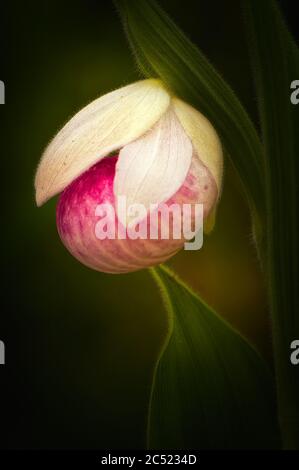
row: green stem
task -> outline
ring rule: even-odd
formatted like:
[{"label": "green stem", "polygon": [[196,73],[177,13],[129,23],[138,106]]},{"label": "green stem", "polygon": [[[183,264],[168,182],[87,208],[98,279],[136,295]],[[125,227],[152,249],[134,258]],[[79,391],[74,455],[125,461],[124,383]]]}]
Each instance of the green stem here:
[{"label": "green stem", "polygon": [[298,192],[296,184],[298,165],[299,144],[296,136],[299,126],[298,110],[290,102],[290,82],[299,78],[299,53],[285,27],[278,9],[272,0],[245,0],[254,54],[254,64],[257,80],[264,148],[252,123],[237,97],[204,56],[185,36],[154,0],[115,0],[124,24],[131,45],[141,70],[147,76],[151,75],[160,77],[173,92],[205,114],[212,122],[219,134],[226,153],[230,158],[237,171],[245,189],[252,215],[261,260],[269,288],[269,299],[273,328],[274,351],[278,392],[278,407],[285,448],[295,448],[299,446],[299,370],[290,363],[290,345],[292,340],[299,339],[298,264],[297,234],[298,230]]},{"label": "green stem", "polygon": [[273,339],[278,397],[278,408],[284,446],[290,449],[299,449],[299,369],[290,362],[290,345],[293,340],[299,338],[298,241],[298,150],[299,111],[290,101],[290,82],[299,77],[299,52],[286,28],[278,8],[272,0],[246,0],[246,15],[251,49],[258,94],[263,138],[265,150],[265,176],[267,215],[266,245],[266,270],[273,330]]}]

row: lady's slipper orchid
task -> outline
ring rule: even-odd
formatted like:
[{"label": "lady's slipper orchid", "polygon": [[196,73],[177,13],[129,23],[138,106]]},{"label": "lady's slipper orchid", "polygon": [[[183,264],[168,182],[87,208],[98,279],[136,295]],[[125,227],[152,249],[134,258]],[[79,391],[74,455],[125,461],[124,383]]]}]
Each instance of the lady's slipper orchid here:
[{"label": "lady's slipper orchid", "polygon": [[[151,266],[166,260],[182,247],[186,238],[182,231],[179,237],[170,236],[167,240],[161,236],[161,229],[172,222],[174,227],[180,220],[182,214],[173,212],[167,220],[159,212],[157,218],[158,237],[150,238],[148,229],[146,238],[128,236],[130,231],[142,223],[148,228],[154,205],[158,210],[162,202],[168,206],[188,204],[193,207],[197,204],[203,204],[203,216],[206,226],[210,225],[221,188],[222,170],[222,151],[219,139],[212,125],[201,113],[177,98],[171,96],[159,80],[150,79],[134,83],[100,97],[78,112],[59,132],[46,149],[37,170],[35,183],[37,204],[41,205],[51,197],[61,192],[57,210],[57,225],[61,239],[70,252],[84,264],[100,271],[115,273],[132,271]],[[105,225],[118,226],[111,236],[106,237],[97,236],[97,225],[104,206],[110,205],[115,211],[105,213]],[[137,204],[145,208],[144,216],[132,225],[132,214],[120,213],[118,199],[125,198],[127,207],[135,208]],[[194,213],[190,212],[190,223],[194,223]]]}]

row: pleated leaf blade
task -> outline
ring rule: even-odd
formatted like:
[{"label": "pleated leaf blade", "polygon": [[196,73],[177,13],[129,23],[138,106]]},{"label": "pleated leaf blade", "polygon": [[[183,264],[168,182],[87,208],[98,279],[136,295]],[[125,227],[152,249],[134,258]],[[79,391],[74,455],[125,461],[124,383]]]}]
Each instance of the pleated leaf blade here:
[{"label": "pleated leaf blade", "polygon": [[298,247],[299,217],[299,191],[298,187],[299,169],[299,104],[292,103],[291,94],[296,90],[291,87],[294,81],[299,80],[299,49],[287,28],[281,12],[276,2],[272,0],[244,0],[246,24],[248,28],[249,43],[257,92],[264,148],[265,166],[265,180],[267,215],[266,247],[267,245],[266,269],[272,319],[274,351],[278,389],[278,406],[284,446],[293,449],[299,449],[299,372],[290,361],[290,345],[295,338],[299,338],[299,289],[299,254]]},{"label": "pleated leaf blade", "polygon": [[256,129],[243,106],[231,88],[217,72],[210,62],[198,48],[192,43],[155,0],[114,0],[120,13],[129,41],[140,69],[145,76],[158,76],[170,90],[170,91],[189,103],[205,115],[215,127],[221,139],[226,154],[236,169],[244,188],[249,203],[254,224],[256,238],[260,240],[262,236],[265,209],[263,151]]},{"label": "pleated leaf blade", "polygon": [[271,375],[266,365],[258,354],[247,342],[185,285],[167,268],[160,266],[152,271],[161,291],[169,317],[169,333],[156,367],[151,398],[148,433],[149,448],[158,449],[248,449],[275,448],[280,443],[275,408],[274,387]]}]

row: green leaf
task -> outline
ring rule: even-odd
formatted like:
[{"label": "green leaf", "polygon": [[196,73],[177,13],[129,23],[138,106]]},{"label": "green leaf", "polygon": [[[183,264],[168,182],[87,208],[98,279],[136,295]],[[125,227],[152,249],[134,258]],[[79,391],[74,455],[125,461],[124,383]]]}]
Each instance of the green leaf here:
[{"label": "green leaf", "polygon": [[165,267],[160,266],[151,270],[160,287],[169,317],[169,332],[164,348],[161,353],[155,373],[151,399],[148,434],[150,448],[171,449],[220,449],[275,448],[279,441],[277,428],[272,379],[263,361],[250,345],[208,306]]},{"label": "green leaf", "polygon": [[249,34],[249,41],[258,96],[265,156],[265,178],[267,213],[267,233],[266,237],[267,253],[265,266],[269,288],[278,390],[278,400],[280,420],[285,447],[299,449],[299,370],[290,363],[290,345],[293,340],[299,338],[299,272],[298,240],[299,200],[298,188],[299,170],[299,140],[298,136],[299,124],[299,106],[291,103],[290,96],[292,91],[290,85],[293,80],[299,80],[299,50],[287,29],[279,9],[273,0],[251,0],[245,2],[245,10]]},{"label": "green leaf", "polygon": [[256,237],[260,239],[265,212],[264,181],[264,172],[261,143],[254,127],[247,113],[230,87],[221,77],[210,63],[199,50],[183,33],[154,0],[116,0],[115,2],[120,12],[127,34],[138,64],[145,76],[159,76],[170,90],[202,112],[213,124],[217,130],[227,155],[229,156],[239,175],[246,193],[254,220]]}]

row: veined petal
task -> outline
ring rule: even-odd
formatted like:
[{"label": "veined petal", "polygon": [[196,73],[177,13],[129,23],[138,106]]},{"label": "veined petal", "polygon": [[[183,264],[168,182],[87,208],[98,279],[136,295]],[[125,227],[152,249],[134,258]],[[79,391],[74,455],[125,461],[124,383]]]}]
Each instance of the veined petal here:
[{"label": "veined petal", "polygon": [[180,122],[186,133],[190,138],[198,156],[200,159],[209,170],[214,178],[218,189],[218,193],[220,194],[223,169],[223,157],[221,143],[219,138],[214,128],[208,119],[190,105],[177,98],[172,98],[172,106]]},{"label": "veined petal", "polygon": [[[125,196],[127,207],[134,204],[142,204],[146,209],[150,209],[150,204],[158,204],[170,198],[183,184],[191,164],[193,149],[192,144],[171,107],[170,107],[150,131],[138,139],[124,147],[120,152],[116,168],[116,173],[114,183],[114,190],[115,196]],[[128,220],[123,220],[122,214],[118,214],[124,224],[128,224]]]},{"label": "veined petal", "polygon": [[170,99],[168,93],[157,79],[148,79],[131,84],[107,94],[97,99],[78,112],[59,132],[50,143],[46,149],[37,170],[35,182],[37,204],[40,205],[51,197],[60,192],[76,178],[98,161],[113,151],[120,148],[138,138],[154,125],[164,113],[169,105]]}]

